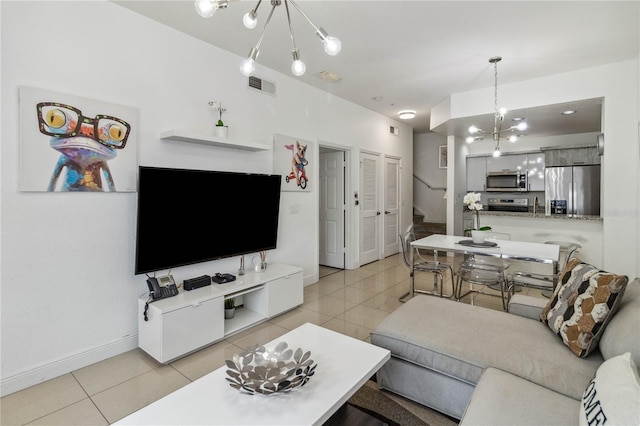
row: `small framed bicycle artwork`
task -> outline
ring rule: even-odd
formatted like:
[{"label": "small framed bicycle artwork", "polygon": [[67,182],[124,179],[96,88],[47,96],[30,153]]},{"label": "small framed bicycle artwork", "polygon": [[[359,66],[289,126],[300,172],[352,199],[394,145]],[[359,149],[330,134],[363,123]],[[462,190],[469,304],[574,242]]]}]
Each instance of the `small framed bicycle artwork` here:
[{"label": "small framed bicycle artwork", "polygon": [[310,192],[313,186],[310,181],[310,177],[313,176],[312,169],[315,165],[313,159],[313,147],[311,142],[297,138],[276,134],[274,138],[274,172],[283,176],[282,191]]}]

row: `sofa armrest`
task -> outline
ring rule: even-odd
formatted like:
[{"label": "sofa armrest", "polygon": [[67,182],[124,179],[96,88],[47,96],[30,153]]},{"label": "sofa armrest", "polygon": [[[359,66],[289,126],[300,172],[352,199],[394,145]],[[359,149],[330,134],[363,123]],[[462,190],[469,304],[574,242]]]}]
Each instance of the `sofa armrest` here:
[{"label": "sofa armrest", "polygon": [[536,320],[539,320],[542,311],[547,304],[548,300],[537,297],[516,294],[510,298],[508,305],[508,312],[520,316]]}]

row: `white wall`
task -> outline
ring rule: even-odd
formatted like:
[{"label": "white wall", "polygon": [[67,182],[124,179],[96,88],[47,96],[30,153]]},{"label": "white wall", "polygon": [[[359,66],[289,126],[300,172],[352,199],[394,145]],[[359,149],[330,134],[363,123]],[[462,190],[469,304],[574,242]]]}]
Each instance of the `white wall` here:
[{"label": "white wall", "polygon": [[[632,277],[640,276],[640,242],[637,237],[640,230],[640,161],[639,132],[640,112],[638,101],[639,72],[637,59],[501,86],[500,92],[503,105],[510,110],[599,97],[604,97],[602,130],[606,143],[602,166],[603,186],[602,214],[603,218],[603,264],[598,266],[611,271],[628,275]],[[493,88],[452,95],[445,105],[450,103],[449,116],[453,118],[492,113]],[[459,198],[455,205],[450,204],[447,214],[448,220],[452,220],[461,206]],[[457,151],[449,155],[464,157],[463,144],[456,144]],[[442,122],[442,108],[439,108],[440,118]],[[456,173],[452,168],[447,173]]]},{"label": "white wall", "polygon": [[[246,89],[247,81],[238,71],[240,58],[105,1],[79,2],[1,2],[2,82],[2,194],[1,347],[2,393],[3,395],[138,346],[136,300],[146,290],[144,276],[134,276],[136,193],[23,193],[18,190],[19,127],[18,86],[27,85],[135,107],[139,110],[137,135],[139,164],[145,165],[272,173],[272,152],[252,152],[159,140],[159,132],[171,129],[191,129],[212,135],[213,114],[206,104],[210,100],[222,101],[228,109],[225,118],[232,139],[271,143],[276,132],[316,142],[313,158],[318,158],[317,141],[353,148],[350,193],[358,189],[359,148],[403,158],[401,184],[407,207],[402,213],[401,228],[411,222],[412,128],[259,66],[258,74],[278,86],[275,98]],[[269,262],[284,262],[304,267],[305,284],[318,280],[318,190],[308,193],[282,193],[278,249],[268,253]],[[176,280],[238,268],[238,258],[173,269]],[[349,225],[354,243],[349,254],[357,266],[358,216],[355,210]],[[389,136],[389,125],[400,128],[400,136]],[[317,183],[318,174],[315,168],[312,177]]]},{"label": "white wall", "polygon": [[413,174],[427,183],[432,189],[431,189],[417,179],[414,180],[413,204],[420,212],[424,213],[424,222],[446,223],[446,202],[443,197],[445,191],[439,188],[447,188],[447,169],[439,169],[439,146],[447,144],[446,137],[435,133],[414,134],[413,167]]}]

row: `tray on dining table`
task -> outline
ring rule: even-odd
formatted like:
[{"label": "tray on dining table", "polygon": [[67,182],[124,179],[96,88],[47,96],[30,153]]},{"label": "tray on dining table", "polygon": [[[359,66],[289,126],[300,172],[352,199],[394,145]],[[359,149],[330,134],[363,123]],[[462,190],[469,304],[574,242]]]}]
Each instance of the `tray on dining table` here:
[{"label": "tray on dining table", "polygon": [[498,247],[497,243],[495,242],[489,241],[485,241],[482,243],[476,243],[471,239],[467,239],[469,240],[462,240],[458,241],[458,245],[459,244],[467,246],[483,248],[491,248]]}]

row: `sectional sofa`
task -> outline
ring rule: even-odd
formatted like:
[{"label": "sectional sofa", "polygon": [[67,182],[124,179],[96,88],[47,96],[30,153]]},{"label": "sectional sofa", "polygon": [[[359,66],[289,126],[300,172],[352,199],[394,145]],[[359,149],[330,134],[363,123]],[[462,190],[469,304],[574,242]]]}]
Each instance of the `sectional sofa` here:
[{"label": "sectional sofa", "polygon": [[[600,424],[598,416],[609,417],[609,424],[625,424],[628,420],[620,420],[619,415],[631,415],[631,424],[640,424],[640,388],[636,365],[640,365],[640,277],[628,283],[627,277],[618,276],[601,278],[604,272],[578,261],[567,266],[554,295],[534,319],[430,296],[416,296],[387,317],[371,334],[371,343],[391,350],[392,357],[376,375],[379,386],[460,420],[462,424],[502,424],[563,425],[580,424],[581,417],[591,424]],[[571,341],[572,321],[586,312],[588,301],[577,301],[575,292],[588,292],[590,282],[602,280],[617,288],[616,300],[606,293],[604,306],[596,304],[593,314],[611,311],[598,325],[590,324],[594,339]],[[612,380],[617,384],[613,393],[603,387]],[[612,370],[623,377],[611,377]],[[614,403],[603,402],[600,396]],[[528,306],[529,315],[535,307]],[[627,382],[630,389],[621,385]]]}]

